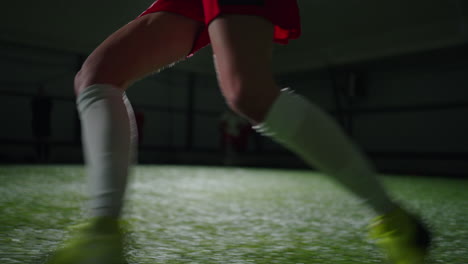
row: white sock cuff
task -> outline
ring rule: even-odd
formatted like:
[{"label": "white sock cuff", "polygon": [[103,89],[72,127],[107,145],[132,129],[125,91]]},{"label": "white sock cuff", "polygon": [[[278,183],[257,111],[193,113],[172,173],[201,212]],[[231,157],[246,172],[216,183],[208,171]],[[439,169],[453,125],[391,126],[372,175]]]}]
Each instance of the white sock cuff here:
[{"label": "white sock cuff", "polygon": [[265,136],[275,137],[276,134],[280,136],[276,138],[282,141],[287,140],[294,135],[303,121],[306,113],[310,107],[310,103],[301,96],[296,94],[288,88],[280,90],[282,91],[271,107],[264,121],[257,125],[253,126],[253,129]]},{"label": "white sock cuff", "polygon": [[125,95],[124,91],[112,85],[106,84],[94,84],[84,89],[77,97],[76,101],[78,108],[79,112],[82,113],[91,105],[95,102],[102,99],[107,98],[116,97],[124,99]]}]

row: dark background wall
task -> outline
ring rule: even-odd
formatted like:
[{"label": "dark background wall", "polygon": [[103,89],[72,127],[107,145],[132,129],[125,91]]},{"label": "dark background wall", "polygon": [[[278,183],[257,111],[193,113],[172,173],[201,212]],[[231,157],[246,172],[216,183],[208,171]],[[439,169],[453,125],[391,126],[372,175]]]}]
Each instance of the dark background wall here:
[{"label": "dark background wall", "polygon": [[[467,118],[468,114],[468,49],[466,45],[338,65],[310,70],[276,74],[276,78],[281,85],[291,87],[328,111],[373,159],[380,170],[388,172],[442,175],[468,175],[468,143],[466,137],[468,130]],[[0,125],[0,160],[5,163],[20,162],[34,162],[33,138],[31,128],[31,100],[40,85],[44,88],[53,101],[50,163],[74,163],[81,162],[80,136],[72,89],[73,77],[83,59],[83,54],[64,52],[52,49],[2,42],[0,46]],[[221,164],[218,123],[226,107],[213,74],[195,73],[175,67],[163,71],[138,82],[127,93],[136,109],[145,113],[144,137],[140,149],[140,163]],[[267,139],[252,134],[243,164],[251,166],[269,166],[302,167],[302,163],[283,148]]]},{"label": "dark background wall", "polygon": [[[281,86],[290,86],[332,114],[348,133],[371,157],[381,171],[404,173],[444,175],[468,175],[467,111],[468,5],[465,0],[398,0],[379,2],[372,0],[347,1],[333,0],[319,1],[299,0],[303,35],[286,46],[275,46],[273,69]],[[34,143],[31,122],[31,100],[41,86],[53,100],[50,163],[73,163],[82,162],[79,127],[72,90],[73,77],[88,54],[109,34],[138,16],[154,0],[104,0],[100,1],[86,0],[70,3],[59,0],[37,1],[6,1],[0,10],[0,163],[35,162]],[[221,164],[223,158],[220,152],[218,122],[226,108],[215,79],[210,49],[206,48],[191,59],[138,82],[127,92],[135,108],[145,114],[144,136],[140,149],[140,163]],[[248,151],[244,156],[243,165],[266,166],[303,167],[302,162],[268,139],[251,135]]]}]

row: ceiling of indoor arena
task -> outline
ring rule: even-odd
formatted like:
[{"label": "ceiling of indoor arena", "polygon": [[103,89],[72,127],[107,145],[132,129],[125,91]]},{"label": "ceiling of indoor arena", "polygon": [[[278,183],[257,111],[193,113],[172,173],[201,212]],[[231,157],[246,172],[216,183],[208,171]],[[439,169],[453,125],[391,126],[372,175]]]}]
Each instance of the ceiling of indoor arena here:
[{"label": "ceiling of indoor arena", "polygon": [[[448,47],[464,44],[468,41],[468,1],[462,0],[300,0],[303,35],[299,40],[292,41],[288,46],[276,46],[275,51],[275,72],[280,73],[309,70],[329,66],[346,64],[421,51]],[[57,0],[26,0],[22,1],[4,0],[0,12],[0,42],[17,43],[32,47],[43,47],[86,55],[110,33],[133,18],[151,4],[152,0],[81,0],[77,1]],[[189,61],[178,65],[181,69],[196,72],[213,72],[210,49],[206,49]]]}]

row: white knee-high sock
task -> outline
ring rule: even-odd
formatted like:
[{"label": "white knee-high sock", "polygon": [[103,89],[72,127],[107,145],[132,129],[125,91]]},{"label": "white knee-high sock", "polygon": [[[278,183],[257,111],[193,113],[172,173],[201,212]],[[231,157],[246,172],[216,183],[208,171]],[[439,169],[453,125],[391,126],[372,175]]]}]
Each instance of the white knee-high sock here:
[{"label": "white knee-high sock", "polygon": [[131,106],[125,94],[121,89],[105,84],[95,84],[85,89],[78,95],[77,104],[80,115],[82,127],[82,137],[90,196],[89,207],[91,217],[102,216],[118,217],[121,211],[126,187],[129,167],[133,159],[136,131],[134,116]]},{"label": "white knee-high sock", "polygon": [[354,194],[363,199],[374,209],[379,213],[385,213],[393,209],[394,205],[376,176],[376,172],[372,166],[331,117],[303,97],[298,95],[284,88],[272,106],[264,122],[254,126],[254,129],[263,134],[272,138],[300,156],[305,162],[317,168],[335,179]]}]

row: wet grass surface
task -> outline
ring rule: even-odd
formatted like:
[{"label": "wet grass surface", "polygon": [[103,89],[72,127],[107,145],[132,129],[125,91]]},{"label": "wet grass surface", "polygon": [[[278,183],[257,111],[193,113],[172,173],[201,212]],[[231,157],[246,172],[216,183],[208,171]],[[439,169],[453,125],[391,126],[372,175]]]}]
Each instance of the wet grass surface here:
[{"label": "wet grass surface", "polygon": [[[366,237],[366,227],[373,214],[359,201],[321,174],[305,171],[200,167],[165,166],[140,166],[135,169],[130,183],[124,217],[129,222],[130,242],[127,254],[130,263],[305,263],[339,264],[362,263],[383,263],[383,256]],[[81,222],[85,216],[82,210],[86,198],[84,171],[81,166],[2,166],[0,170],[0,264],[23,263],[40,263],[42,256],[53,249],[67,236],[66,227]],[[435,244],[428,263],[468,264],[468,180],[435,178],[392,176],[384,179],[392,194],[428,221],[435,234]]]}]

